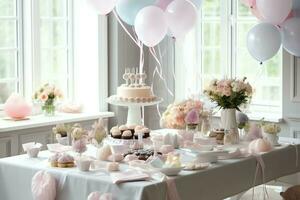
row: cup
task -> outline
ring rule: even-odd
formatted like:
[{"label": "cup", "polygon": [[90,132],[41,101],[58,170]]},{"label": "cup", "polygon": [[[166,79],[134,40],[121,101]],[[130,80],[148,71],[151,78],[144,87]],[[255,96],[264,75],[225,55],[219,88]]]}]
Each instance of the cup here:
[{"label": "cup", "polygon": [[76,160],[76,164],[79,170],[82,171],[89,171],[91,164],[92,161],[90,159],[86,158],[80,158]]}]

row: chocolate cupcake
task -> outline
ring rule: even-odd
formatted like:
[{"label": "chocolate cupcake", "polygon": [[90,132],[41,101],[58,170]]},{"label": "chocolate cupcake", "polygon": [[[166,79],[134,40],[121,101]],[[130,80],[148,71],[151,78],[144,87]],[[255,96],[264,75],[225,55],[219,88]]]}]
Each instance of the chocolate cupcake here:
[{"label": "chocolate cupcake", "polygon": [[111,137],[118,139],[121,139],[122,134],[121,134],[120,130],[115,130],[111,132]]},{"label": "chocolate cupcake", "polygon": [[112,132],[120,131],[119,130],[118,126],[115,126],[111,128],[110,131],[110,135],[112,135]]},{"label": "chocolate cupcake", "polygon": [[145,126],[139,125],[137,125],[134,130],[136,132],[140,131],[145,128]]},{"label": "chocolate cupcake", "polygon": [[129,129],[132,133],[133,134],[134,134],[136,126],[137,125],[129,125],[128,127],[127,125],[128,131]]},{"label": "chocolate cupcake", "polygon": [[129,139],[133,139],[133,133],[129,130],[127,130],[123,132],[122,135],[122,139],[129,140]]},{"label": "chocolate cupcake", "polygon": [[142,129],[143,134],[143,138],[146,138],[150,137],[150,129],[149,128],[146,128]]},{"label": "chocolate cupcake", "polygon": [[121,132],[122,135],[124,131],[128,130],[128,127],[125,125],[121,125],[119,128],[119,129]]}]

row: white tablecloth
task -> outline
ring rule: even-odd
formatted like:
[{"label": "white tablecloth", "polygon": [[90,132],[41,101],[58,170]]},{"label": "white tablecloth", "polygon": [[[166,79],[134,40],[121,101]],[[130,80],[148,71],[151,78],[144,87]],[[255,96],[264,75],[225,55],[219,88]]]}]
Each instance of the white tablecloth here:
[{"label": "white tablecloth", "polygon": [[[34,174],[40,170],[45,170],[54,175],[60,183],[58,189],[58,193],[57,200],[85,200],[90,192],[96,191],[109,192],[113,193],[114,200],[166,200],[166,183],[154,181],[145,181],[125,183],[118,185],[112,183],[109,175],[103,171],[87,172],[79,172],[77,168],[67,169],[52,168],[47,161],[49,154],[48,150],[40,153],[40,157],[35,159],[29,159],[26,154],[18,156],[0,159],[0,199],[5,200],[32,199],[31,188],[31,180]],[[257,161],[253,156],[248,158],[220,161],[204,171],[191,172],[183,171],[175,179],[179,194],[182,200],[218,200],[226,198],[249,189],[253,186],[253,182]],[[288,146],[283,146],[269,153],[264,154],[262,157],[266,165],[265,176],[267,182],[283,176],[295,173],[300,171],[300,166],[296,166],[296,148],[300,150],[299,146],[290,145]],[[256,184],[262,184],[262,179],[260,173]],[[122,164],[121,169],[123,170],[128,167]]]}]

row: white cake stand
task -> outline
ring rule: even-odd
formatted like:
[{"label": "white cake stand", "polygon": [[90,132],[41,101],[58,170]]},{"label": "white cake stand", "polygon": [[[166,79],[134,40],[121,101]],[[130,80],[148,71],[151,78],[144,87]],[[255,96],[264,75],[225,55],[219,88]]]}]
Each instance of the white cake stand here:
[{"label": "white cake stand", "polygon": [[146,106],[151,106],[156,105],[163,101],[163,99],[162,98],[158,98],[154,101],[150,102],[139,102],[141,103],[133,102],[126,102],[109,98],[108,97],[107,102],[110,104],[118,106],[128,107],[127,124],[128,125],[140,124],[144,124],[144,120],[142,114],[142,109]]}]

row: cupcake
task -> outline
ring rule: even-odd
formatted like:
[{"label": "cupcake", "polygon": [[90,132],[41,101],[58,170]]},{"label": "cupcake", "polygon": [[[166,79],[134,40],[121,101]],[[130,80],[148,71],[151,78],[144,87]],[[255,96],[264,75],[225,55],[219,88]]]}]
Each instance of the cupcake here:
[{"label": "cupcake", "polygon": [[121,130],[114,130],[111,134],[112,137],[117,139],[121,139],[121,135],[122,135],[120,131]]},{"label": "cupcake", "polygon": [[137,126],[136,126],[134,131],[136,132],[140,131],[145,128],[145,126],[139,125]]},{"label": "cupcake", "polygon": [[150,129],[149,128],[146,128],[142,129],[143,134],[143,138],[146,138],[150,137]]},{"label": "cupcake", "polygon": [[128,139],[126,140],[130,139],[133,139],[133,133],[129,130],[127,130],[123,132],[122,135],[122,139]]},{"label": "cupcake", "polygon": [[124,131],[128,130],[128,127],[125,125],[121,125],[119,128],[119,129],[121,132],[122,135]]},{"label": "cupcake", "polygon": [[111,136],[113,131],[114,132],[119,131],[119,130],[118,126],[115,126],[111,128],[110,131]]},{"label": "cupcake", "polygon": [[119,171],[119,163],[115,162],[111,162],[113,163],[107,163],[106,168],[108,172],[114,172]]},{"label": "cupcake", "polygon": [[130,125],[127,127],[128,129],[129,130],[133,133],[131,134],[134,134],[136,126],[137,125]]},{"label": "cupcake", "polygon": [[48,161],[50,162],[51,167],[58,167],[58,160],[61,156],[61,154],[57,153],[55,154],[50,157],[49,157]]},{"label": "cupcake", "polygon": [[70,168],[74,167],[74,158],[71,156],[67,154],[63,154],[58,160],[58,162],[57,166],[61,168]]}]

